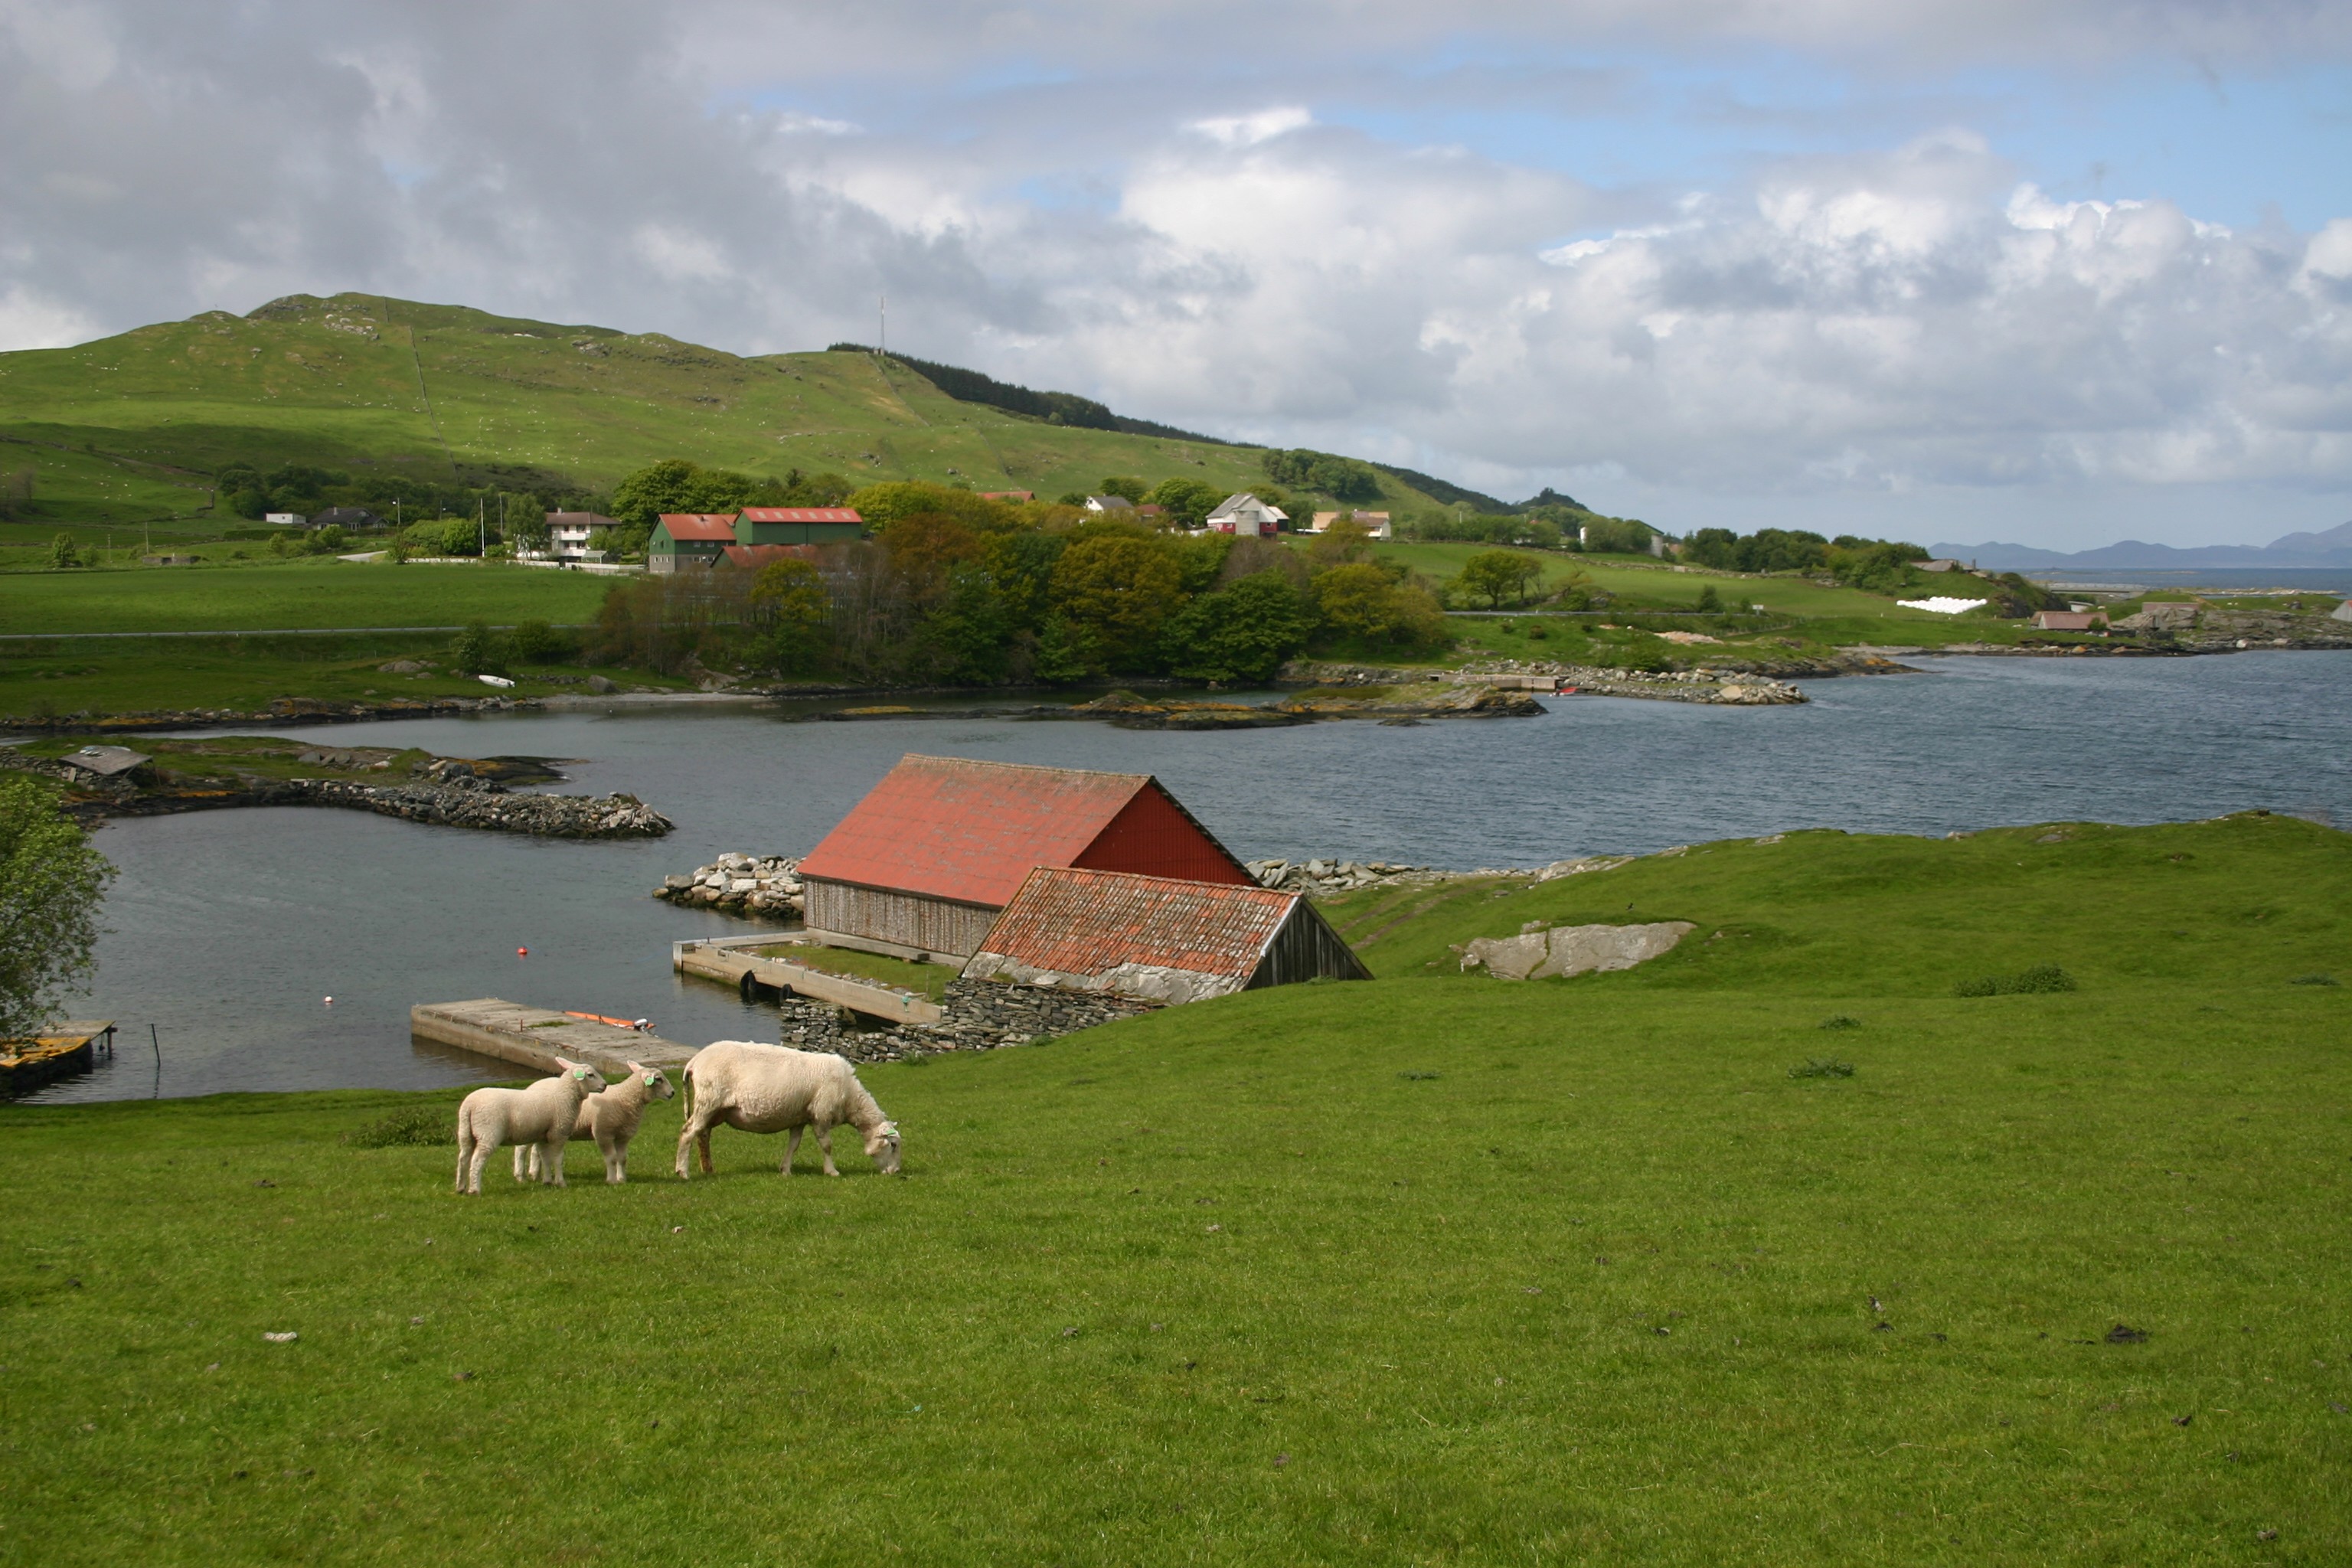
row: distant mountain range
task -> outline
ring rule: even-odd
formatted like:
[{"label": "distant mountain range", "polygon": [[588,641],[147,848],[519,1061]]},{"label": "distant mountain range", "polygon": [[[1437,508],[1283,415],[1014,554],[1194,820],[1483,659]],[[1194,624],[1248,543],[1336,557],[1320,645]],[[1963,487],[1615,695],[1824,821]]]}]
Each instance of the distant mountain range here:
[{"label": "distant mountain range", "polygon": [[2300,531],[2285,535],[2263,547],[2230,545],[2182,548],[2131,540],[2088,551],[2067,553],[2002,542],[1975,544],[1937,543],[1931,548],[1936,556],[1973,562],[1982,569],[1994,571],[2099,570],[2185,570],[2249,568],[2352,568],[2352,521],[2318,532]]}]

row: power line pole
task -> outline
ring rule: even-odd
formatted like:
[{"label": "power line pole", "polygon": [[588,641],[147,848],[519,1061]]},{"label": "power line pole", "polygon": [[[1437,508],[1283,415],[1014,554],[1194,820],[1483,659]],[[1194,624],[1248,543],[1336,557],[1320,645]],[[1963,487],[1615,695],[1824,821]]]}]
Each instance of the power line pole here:
[{"label": "power line pole", "polygon": [[877,357],[887,357],[887,295],[877,296],[878,310],[877,346]]}]

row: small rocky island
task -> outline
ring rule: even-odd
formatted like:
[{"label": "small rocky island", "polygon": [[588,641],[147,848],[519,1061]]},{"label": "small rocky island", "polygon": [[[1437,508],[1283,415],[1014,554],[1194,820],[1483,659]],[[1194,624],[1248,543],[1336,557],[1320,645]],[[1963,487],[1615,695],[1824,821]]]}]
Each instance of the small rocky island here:
[{"label": "small rocky island", "polygon": [[319,805],[370,811],[421,823],[566,838],[610,839],[659,837],[673,830],[671,821],[629,794],[587,796],[519,792],[514,786],[553,782],[562,777],[550,759],[524,757],[457,758],[408,749],[322,747],[278,738],[231,735],[188,740],[142,738],[138,749],[47,739],[0,749],[0,767],[44,774],[65,784],[65,808],[82,821],[256,805]]}]

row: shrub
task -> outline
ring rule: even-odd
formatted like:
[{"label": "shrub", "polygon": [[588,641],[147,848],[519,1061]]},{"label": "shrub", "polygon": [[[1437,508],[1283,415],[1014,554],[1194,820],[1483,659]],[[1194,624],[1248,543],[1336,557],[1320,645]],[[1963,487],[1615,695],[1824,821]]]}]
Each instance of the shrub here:
[{"label": "shrub", "polygon": [[547,665],[563,662],[576,653],[576,641],[567,633],[559,631],[542,620],[528,620],[518,625],[509,636],[509,645],[515,662],[527,665]]},{"label": "shrub", "polygon": [[452,650],[453,661],[460,672],[469,675],[505,673],[504,644],[483,621],[477,620],[468,624],[455,640]]},{"label": "shrub", "polygon": [[347,1146],[368,1149],[453,1144],[455,1141],[455,1116],[450,1107],[438,1104],[415,1104],[398,1108],[383,1117],[344,1134],[342,1140]]},{"label": "shrub", "polygon": [[1861,1026],[1861,1021],[1850,1016],[1841,1014],[1823,1019],[1818,1026],[1826,1030],[1839,1030],[1857,1028]]},{"label": "shrub", "polygon": [[2010,976],[1988,976],[1959,983],[1953,991],[1956,996],[1966,997],[2070,992],[2078,989],[2077,982],[2056,964],[2040,964]]},{"label": "shrub", "polygon": [[1790,1078],[1797,1079],[1849,1079],[1854,1076],[1855,1068],[1852,1064],[1830,1059],[1809,1059],[1806,1063],[1790,1069]]}]

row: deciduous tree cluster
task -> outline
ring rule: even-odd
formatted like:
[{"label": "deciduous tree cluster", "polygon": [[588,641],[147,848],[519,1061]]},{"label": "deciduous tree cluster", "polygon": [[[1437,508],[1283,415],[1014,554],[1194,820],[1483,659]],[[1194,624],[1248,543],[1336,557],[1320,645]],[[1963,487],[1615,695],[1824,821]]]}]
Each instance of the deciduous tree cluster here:
[{"label": "deciduous tree cluster", "polygon": [[1402,654],[1442,646],[1449,636],[1436,597],[1397,564],[1373,562],[1342,545],[1301,552],[1274,541],[1173,532],[1060,506],[993,502],[964,490],[911,482],[872,487],[848,497],[875,531],[867,541],[813,546],[753,572],[722,564],[614,584],[591,641],[591,657],[668,669],[737,663],[784,676],[922,684],[1055,683],[1111,675],[1165,675],[1223,683],[1259,682],[1312,644],[1357,654]]}]

